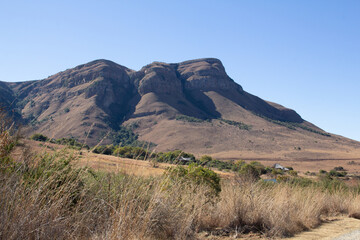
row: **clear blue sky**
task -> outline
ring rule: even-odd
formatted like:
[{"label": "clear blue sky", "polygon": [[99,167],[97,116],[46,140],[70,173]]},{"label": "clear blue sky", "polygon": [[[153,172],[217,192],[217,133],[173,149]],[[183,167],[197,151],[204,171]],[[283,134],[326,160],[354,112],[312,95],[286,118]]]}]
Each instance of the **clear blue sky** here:
[{"label": "clear blue sky", "polygon": [[0,1],[0,81],[20,81],[45,78],[58,72],[92,60],[102,58],[111,60],[136,70],[153,61],[176,62],[197,58],[214,57],[221,59],[228,74],[247,91],[267,100],[273,101],[294,109],[305,119],[330,132],[360,140],[360,0],[305,0],[291,1],[287,0],[259,1],[224,0],[140,1],[100,1],[96,0],[26,1]]}]

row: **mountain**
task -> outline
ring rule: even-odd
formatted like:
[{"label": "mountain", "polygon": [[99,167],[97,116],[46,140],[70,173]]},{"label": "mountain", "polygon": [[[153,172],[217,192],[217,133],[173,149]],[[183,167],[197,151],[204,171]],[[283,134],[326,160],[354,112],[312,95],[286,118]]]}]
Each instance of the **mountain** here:
[{"label": "mountain", "polygon": [[0,82],[0,103],[21,117],[25,126],[25,131],[28,135],[38,132],[53,138],[74,137],[91,145],[111,143],[114,135],[126,126],[130,127],[139,135],[139,139],[157,144],[156,150],[162,151],[180,149],[198,154],[211,154],[220,158],[239,158],[314,159],[352,158],[359,153],[360,143],[343,137],[330,134],[303,119],[295,111],[274,103],[266,101],[245,91],[225,73],[225,69],[220,60],[212,58],[206,58],[170,64],[159,62],[154,62],[136,71],[107,60],[96,60],[56,74],[42,80],[12,83]]}]

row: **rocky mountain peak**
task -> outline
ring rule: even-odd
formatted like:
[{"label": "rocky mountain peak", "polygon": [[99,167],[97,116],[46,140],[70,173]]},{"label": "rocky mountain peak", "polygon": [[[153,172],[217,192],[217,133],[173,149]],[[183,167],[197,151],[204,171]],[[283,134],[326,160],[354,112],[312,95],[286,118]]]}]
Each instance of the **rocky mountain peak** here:
[{"label": "rocky mountain peak", "polygon": [[76,86],[82,84],[101,78],[122,80],[127,79],[128,74],[134,71],[108,60],[100,59],[84,64],[78,66],[74,68],[63,71],[49,77],[43,82],[50,87],[54,88],[63,87],[71,88]]},{"label": "rocky mountain peak", "polygon": [[183,62],[178,65],[177,70],[181,78],[185,80],[185,89],[193,89],[206,91],[219,90],[224,90],[237,89],[242,90],[241,86],[237,84],[226,74],[225,69],[221,61],[217,59],[213,58],[206,58],[200,59],[187,61]]},{"label": "rocky mountain peak", "polygon": [[242,91],[241,86],[237,84],[226,74],[224,66],[220,60],[213,58],[202,58],[204,59],[199,59],[187,61],[176,64],[170,64],[159,62],[154,62],[142,68],[140,71],[133,75],[135,84],[138,86],[138,90],[141,95],[151,92],[162,94],[182,94],[183,89],[188,90],[213,91],[226,90],[232,90],[237,89]]},{"label": "rocky mountain peak", "polygon": [[170,64],[157,62],[153,62],[153,63],[146,66],[142,68],[139,72],[138,77],[139,77],[138,82],[138,91],[140,95],[144,95],[147,93],[152,92],[160,94],[181,94],[182,90],[182,85],[181,81],[177,76],[174,66]]}]

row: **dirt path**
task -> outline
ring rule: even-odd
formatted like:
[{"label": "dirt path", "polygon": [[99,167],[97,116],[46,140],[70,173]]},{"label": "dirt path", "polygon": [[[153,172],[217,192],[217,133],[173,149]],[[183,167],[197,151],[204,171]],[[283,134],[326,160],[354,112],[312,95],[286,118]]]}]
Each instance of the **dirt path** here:
[{"label": "dirt path", "polygon": [[291,238],[287,238],[290,240],[326,240],[347,239],[360,239],[358,238],[338,238],[341,237],[346,237],[346,235],[351,236],[355,236],[353,235],[347,235],[351,233],[355,234],[354,230],[355,231],[360,229],[360,220],[344,217],[346,218],[338,218],[331,221],[327,223],[323,223],[322,225],[315,229],[311,230],[307,232],[303,232]]}]

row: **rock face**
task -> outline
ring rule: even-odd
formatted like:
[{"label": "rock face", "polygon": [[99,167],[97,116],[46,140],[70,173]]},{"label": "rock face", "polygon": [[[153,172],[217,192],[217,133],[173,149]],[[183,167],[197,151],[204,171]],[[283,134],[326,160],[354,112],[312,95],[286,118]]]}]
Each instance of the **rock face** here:
[{"label": "rock face", "polygon": [[176,73],[175,67],[169,64],[155,62],[149,65],[148,65],[140,70],[140,75],[143,77],[139,80],[138,91],[141,96],[151,92],[161,94],[171,94],[182,95],[182,85],[181,80],[177,78]]},{"label": "rock face", "polygon": [[242,90],[241,86],[235,83],[232,79],[228,77],[222,64],[219,59],[204,59],[194,60],[183,62],[178,65],[177,70],[181,78],[185,80],[185,89],[190,90],[213,91],[223,90],[225,91],[235,89]]},{"label": "rock face", "polygon": [[242,90],[241,86],[237,84],[231,79],[227,75],[223,66],[220,60],[208,58],[210,59],[201,59],[188,61],[177,64],[171,64],[155,62],[144,67],[134,75],[134,81],[137,85],[139,94],[142,95],[152,92],[160,94],[171,94],[182,95],[184,90],[190,90],[212,91],[237,89]]}]

